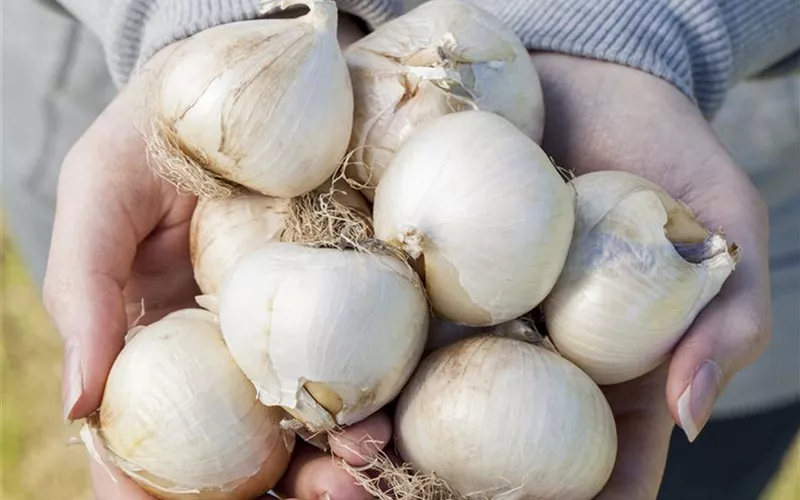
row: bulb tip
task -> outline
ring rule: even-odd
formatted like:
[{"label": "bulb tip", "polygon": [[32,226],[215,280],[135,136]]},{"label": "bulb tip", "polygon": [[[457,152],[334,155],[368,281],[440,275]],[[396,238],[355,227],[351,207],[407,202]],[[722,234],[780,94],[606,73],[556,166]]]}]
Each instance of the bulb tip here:
[{"label": "bulb tip", "polygon": [[309,9],[308,17],[311,23],[317,30],[335,35],[338,25],[338,9],[336,3],[331,0],[309,0],[305,2]]},{"label": "bulb tip", "polygon": [[423,253],[424,236],[417,228],[411,227],[405,227],[395,239],[398,247],[410,257],[415,260],[420,258]]},{"label": "bulb tip", "polygon": [[701,264],[721,256],[731,260],[735,263],[738,263],[740,256],[739,247],[735,244],[729,243],[720,230],[709,235],[704,241],[685,243],[673,243],[674,248],[681,256],[685,261],[695,264]]}]

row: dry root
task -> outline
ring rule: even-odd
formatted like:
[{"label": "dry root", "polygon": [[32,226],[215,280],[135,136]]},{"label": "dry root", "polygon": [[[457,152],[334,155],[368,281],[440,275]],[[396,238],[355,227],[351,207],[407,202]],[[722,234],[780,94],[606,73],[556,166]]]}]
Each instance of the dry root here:
[{"label": "dry root", "polygon": [[[368,149],[381,149],[374,146],[369,146],[363,143],[364,139],[360,145],[350,150],[344,158],[342,162],[342,167],[337,175],[334,176],[334,181],[343,180],[352,188],[358,191],[364,192],[365,191],[374,190],[374,186],[371,186],[373,171],[373,167],[364,161],[353,159],[356,157],[363,158],[364,151]],[[361,169],[363,176],[367,178],[362,182],[358,181],[346,172],[351,168]]]},{"label": "dry root", "polygon": [[345,249],[366,249],[365,243],[373,239],[373,231],[369,217],[358,210],[344,204],[335,199],[337,189],[333,187],[327,192],[321,193],[314,191],[298,197],[290,199],[286,227],[281,236],[282,241],[302,244],[315,247]]},{"label": "dry root", "polygon": [[375,498],[379,500],[466,500],[466,498],[453,490],[443,479],[433,474],[427,474],[416,471],[408,464],[395,465],[384,453],[380,452],[377,456],[365,460],[367,465],[360,467],[354,467],[343,461],[339,462],[341,467],[351,475],[359,485]]},{"label": "dry root", "polygon": [[577,177],[573,170],[558,165],[553,157],[548,157],[556,170],[564,181],[568,183],[573,180]]},{"label": "dry root", "polygon": [[338,200],[336,196],[346,194],[335,186],[342,180],[355,189],[359,187],[355,181],[346,176],[347,159],[330,182],[330,188],[326,191],[315,190],[302,196],[290,199],[286,227],[281,236],[281,241],[301,244],[314,247],[361,251],[366,253],[391,255],[407,263],[409,258],[402,250],[375,238],[370,214],[366,214],[356,208],[347,205]]},{"label": "dry root", "polygon": [[207,168],[209,164],[208,158],[201,152],[189,147],[180,140],[172,124],[161,118],[157,118],[153,120],[150,132],[147,136],[147,142],[148,160],[155,173],[181,190],[199,196],[210,198],[226,198],[232,196],[240,189],[237,185],[215,174]]}]

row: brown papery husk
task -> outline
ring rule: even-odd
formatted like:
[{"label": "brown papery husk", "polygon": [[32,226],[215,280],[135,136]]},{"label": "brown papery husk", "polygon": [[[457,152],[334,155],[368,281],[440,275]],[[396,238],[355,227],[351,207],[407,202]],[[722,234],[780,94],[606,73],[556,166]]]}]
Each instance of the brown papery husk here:
[{"label": "brown papery husk", "polygon": [[741,249],[734,243],[728,244],[722,231],[711,233],[708,237],[701,241],[691,242],[672,242],[675,249],[682,258],[688,262],[694,264],[700,264],[717,256],[726,252],[731,255],[735,263],[739,262],[741,258]]},{"label": "brown papery husk", "polygon": [[664,227],[666,237],[670,241],[677,252],[685,261],[694,264],[700,264],[724,253],[728,253],[737,264],[741,258],[741,249],[734,243],[729,243],[721,227],[712,232],[709,230],[697,219],[696,215],[690,207],[681,201],[672,199],[668,194],[662,192],[659,196],[667,214],[667,222]]},{"label": "brown papery husk", "polygon": [[203,153],[183,143],[176,132],[174,124],[162,117],[158,116],[152,119],[150,132],[146,137],[148,161],[152,169],[157,175],[173,185],[180,191],[187,192],[198,196],[217,199],[230,197],[242,189],[240,186],[226,179],[210,170],[210,161]]}]

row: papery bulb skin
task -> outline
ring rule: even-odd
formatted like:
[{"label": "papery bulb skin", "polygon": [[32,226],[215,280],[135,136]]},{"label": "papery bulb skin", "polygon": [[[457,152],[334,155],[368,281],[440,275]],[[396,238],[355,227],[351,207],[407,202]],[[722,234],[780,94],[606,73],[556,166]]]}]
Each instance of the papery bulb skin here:
[{"label": "papery bulb skin", "polygon": [[494,114],[480,111],[467,111],[441,116],[421,126],[399,150],[376,192],[374,207],[374,226],[377,237],[401,249],[418,261],[434,311],[443,319],[470,326],[490,326],[520,317],[538,305],[552,289],[563,266],[571,241],[574,222],[573,193],[542,149],[505,119]]},{"label": "papery bulb skin", "polygon": [[700,312],[717,294],[734,269],[739,256],[736,247],[727,243],[722,235],[709,232],[697,222],[688,207],[676,201],[657,185],[636,175],[622,172],[602,171],[579,176],[570,182],[577,195],[576,228],[571,249],[561,277],[543,306],[549,335],[561,354],[578,365],[598,383],[603,385],[622,383],[648,373],[664,361]]},{"label": "papery bulb skin", "polygon": [[430,0],[402,16],[380,26],[372,33],[350,46],[345,52],[355,96],[355,115],[351,142],[353,175],[366,185],[365,195],[370,198],[397,150],[413,131],[428,120],[453,112],[476,109],[497,113],[507,119],[537,143],[541,140],[544,123],[544,104],[538,76],[527,50],[514,32],[491,14],[472,4],[461,0]]},{"label": "papery bulb skin", "polygon": [[257,194],[245,194],[229,198],[203,198],[199,200],[191,221],[190,234],[190,255],[197,283],[203,294],[215,295],[227,272],[239,257],[264,245],[280,241],[280,237],[284,229],[289,208],[287,199],[270,197]]},{"label": "papery bulb skin", "polygon": [[219,297],[219,314],[223,335],[236,361],[258,390],[259,397],[264,404],[283,406],[313,433],[359,422],[382,407],[397,395],[418,363],[424,347],[428,321],[428,308],[422,285],[412,270],[393,256],[310,247],[288,243],[276,243],[246,255],[237,262],[223,285]]},{"label": "papery bulb skin", "polygon": [[610,477],[617,451],[617,436],[613,415],[603,393],[580,369],[550,350],[517,340],[493,335],[480,335],[459,341],[436,351],[424,359],[400,396],[395,417],[395,429],[399,455],[417,470],[438,475],[454,490],[469,498],[500,498],[512,500],[541,499],[590,500],[601,490]]},{"label": "papery bulb skin", "polygon": [[293,19],[266,19],[225,24],[202,31],[183,42],[169,57],[155,88],[156,130],[151,149],[158,170],[170,180],[198,194],[219,197],[230,192],[216,188],[219,183],[206,173],[267,195],[288,198],[304,194],[321,185],[338,167],[347,149],[352,125],[353,107],[352,89],[345,61],[336,37],[337,11],[335,2],[324,0],[296,1],[309,7],[307,15]]},{"label": "papery bulb skin", "polygon": [[199,309],[188,309],[175,312],[146,327],[132,331],[128,342],[115,362],[109,375],[100,409],[97,432],[112,462],[155,497],[166,500],[254,500],[274,486],[283,474],[289,462],[295,436],[280,427],[283,411],[259,404],[253,388],[228,352],[213,314]]},{"label": "papery bulb skin", "polygon": [[[252,251],[271,243],[280,242],[291,210],[291,203],[288,199],[271,197],[249,192],[226,198],[203,198],[199,199],[191,220],[190,231],[190,255],[196,281],[203,294],[216,295],[228,271],[238,258]],[[328,182],[316,190],[320,194],[330,193],[333,186],[333,200],[368,216],[372,213],[365,199],[344,181],[338,181],[332,186]]]}]

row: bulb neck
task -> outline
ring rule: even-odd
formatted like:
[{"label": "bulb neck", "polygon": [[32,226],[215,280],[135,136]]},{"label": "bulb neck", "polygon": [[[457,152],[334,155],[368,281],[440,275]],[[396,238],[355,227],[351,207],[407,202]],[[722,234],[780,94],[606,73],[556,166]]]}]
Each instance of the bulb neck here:
[{"label": "bulb neck", "polygon": [[423,246],[425,238],[423,234],[417,228],[411,227],[405,227],[390,243],[399,248],[412,259],[415,260],[419,259],[423,254]]},{"label": "bulb neck", "polygon": [[728,254],[733,258],[734,262],[738,262],[740,252],[736,244],[729,245],[723,236],[719,233],[713,233],[704,240],[699,242],[677,243],[673,243],[674,248],[683,259],[690,263],[697,264],[701,264],[723,254]]},{"label": "bulb neck", "polygon": [[336,3],[330,0],[302,0],[300,3],[307,5],[309,7],[308,20],[317,31],[328,33],[335,37],[336,35],[338,23],[338,11]]}]

